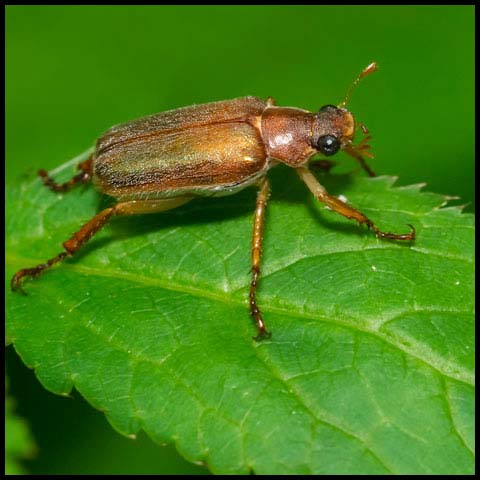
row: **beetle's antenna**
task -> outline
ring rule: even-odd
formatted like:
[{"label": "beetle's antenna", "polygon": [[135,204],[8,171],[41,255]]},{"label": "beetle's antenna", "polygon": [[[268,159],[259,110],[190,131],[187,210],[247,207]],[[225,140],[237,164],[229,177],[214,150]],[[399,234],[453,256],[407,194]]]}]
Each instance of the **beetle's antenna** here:
[{"label": "beetle's antenna", "polygon": [[354,88],[362,78],[363,78],[369,74],[372,73],[378,69],[377,63],[373,62],[370,64],[361,72],[350,86],[344,99],[338,106],[338,108],[343,108],[345,107]]}]

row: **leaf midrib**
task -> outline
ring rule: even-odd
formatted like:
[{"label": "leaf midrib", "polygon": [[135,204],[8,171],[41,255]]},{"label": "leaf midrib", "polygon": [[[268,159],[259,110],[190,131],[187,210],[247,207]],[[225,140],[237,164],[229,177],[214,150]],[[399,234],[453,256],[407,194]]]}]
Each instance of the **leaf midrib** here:
[{"label": "leaf midrib", "polygon": [[[344,320],[335,319],[319,313],[312,314],[307,312],[294,311],[262,302],[262,311],[307,320],[320,320],[332,324],[351,329],[364,334],[371,335],[389,345],[394,347],[410,357],[428,366],[442,376],[456,380],[471,386],[475,385],[474,374],[460,365],[454,364],[447,360],[443,366],[435,364],[427,359],[429,352],[422,356],[421,352],[413,351],[393,338],[376,330],[360,326],[354,316]],[[159,278],[146,277],[128,272],[112,271],[105,268],[99,269],[85,265],[66,263],[62,267],[87,275],[94,275],[98,277],[114,278],[129,281],[134,283],[158,287],[170,291],[184,293],[200,298],[205,298],[231,306],[247,307],[247,298],[245,301],[234,299],[230,293],[223,295],[217,292],[200,288],[196,288],[190,285],[167,282]],[[8,263],[23,265],[36,263],[34,259],[19,257],[7,253],[6,258]],[[396,317],[403,312],[397,312]]]}]

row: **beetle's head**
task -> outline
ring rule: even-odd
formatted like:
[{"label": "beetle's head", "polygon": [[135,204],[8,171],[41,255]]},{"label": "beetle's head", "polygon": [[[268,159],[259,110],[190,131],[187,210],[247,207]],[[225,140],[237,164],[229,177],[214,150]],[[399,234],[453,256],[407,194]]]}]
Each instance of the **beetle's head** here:
[{"label": "beetle's head", "polygon": [[314,115],[312,128],[311,145],[320,153],[326,156],[330,156],[335,154],[345,145],[351,145],[354,136],[355,124],[353,115],[345,109],[337,107],[333,105],[325,105]]},{"label": "beetle's head", "polygon": [[362,124],[359,125],[365,136],[357,145],[353,144],[354,135],[356,126],[354,117],[348,110],[330,105],[325,105],[314,115],[311,140],[312,147],[317,150],[317,152],[326,156],[330,156],[342,150],[351,156],[357,159],[361,154],[373,159],[373,155],[367,151],[371,147],[366,143],[372,138],[368,133],[368,129]]},{"label": "beetle's head", "polygon": [[365,136],[359,144],[353,145],[354,134],[356,126],[355,121],[353,116],[345,107],[352,91],[360,79],[377,69],[376,63],[372,63],[364,69],[351,85],[344,99],[338,106],[330,105],[325,105],[313,116],[313,120],[311,138],[311,146],[320,153],[326,156],[330,156],[342,150],[358,160],[362,154],[371,158],[374,156],[367,151],[370,147],[366,142],[371,138],[366,127],[362,124],[359,125]]}]

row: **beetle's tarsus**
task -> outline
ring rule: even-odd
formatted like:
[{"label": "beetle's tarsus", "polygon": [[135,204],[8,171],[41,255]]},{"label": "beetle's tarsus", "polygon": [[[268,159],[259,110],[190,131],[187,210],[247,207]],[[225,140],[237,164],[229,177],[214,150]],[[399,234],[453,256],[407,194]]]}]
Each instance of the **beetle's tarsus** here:
[{"label": "beetle's tarsus", "polygon": [[29,277],[34,278],[39,276],[44,270],[61,261],[69,254],[64,251],[59,254],[46,262],[31,268],[22,269],[17,272],[12,278],[10,284],[12,291],[17,291],[22,294],[26,295],[26,293],[23,289],[21,285],[22,281],[24,277]]},{"label": "beetle's tarsus", "polygon": [[372,230],[378,238],[383,238],[395,240],[408,241],[414,241],[416,237],[416,231],[414,226],[410,224],[406,224],[411,228],[411,232],[407,234],[399,234],[388,232],[384,232],[379,230],[374,224],[371,220],[367,220],[366,224],[368,228]]},{"label": "beetle's tarsus", "polygon": [[250,313],[253,318],[258,329],[258,333],[255,337],[251,337],[256,341],[260,341],[271,337],[271,333],[268,331],[266,329],[265,323],[256,303],[254,293],[251,292],[250,297]]},{"label": "beetle's tarsus", "polygon": [[41,168],[38,172],[38,175],[41,177],[42,181],[46,187],[55,192],[65,192],[75,185],[85,183],[91,180],[92,175],[93,161],[93,157],[91,157],[77,165],[77,169],[82,172],[76,175],[66,182],[61,184],[57,183],[53,178],[49,176],[47,171]]}]

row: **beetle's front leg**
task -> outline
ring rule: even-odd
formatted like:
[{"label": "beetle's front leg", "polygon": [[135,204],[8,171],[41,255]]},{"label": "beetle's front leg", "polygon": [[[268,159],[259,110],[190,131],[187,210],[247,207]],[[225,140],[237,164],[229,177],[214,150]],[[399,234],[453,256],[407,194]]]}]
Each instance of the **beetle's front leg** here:
[{"label": "beetle's front leg", "polygon": [[312,173],[306,167],[301,167],[296,169],[299,176],[316,198],[324,203],[334,211],[350,219],[354,219],[360,223],[365,225],[374,232],[377,237],[398,240],[403,240],[410,241],[415,239],[415,229],[411,224],[411,232],[406,234],[398,234],[380,231],[376,225],[367,217],[359,211],[348,205],[344,202],[329,194],[323,186],[318,181]]},{"label": "beetle's front leg", "polygon": [[260,311],[256,302],[256,292],[260,271],[261,250],[262,246],[264,224],[266,207],[270,191],[269,179],[263,178],[257,197],[254,220],[252,247],[252,278],[249,299],[251,315],[255,321],[258,329],[258,335],[254,339],[258,341],[264,338],[268,338],[272,335],[267,330]]},{"label": "beetle's front leg", "polygon": [[359,154],[354,148],[345,146],[343,149],[346,153],[359,162],[362,169],[371,177],[375,177],[376,175],[375,173],[366,162],[362,155]]}]

